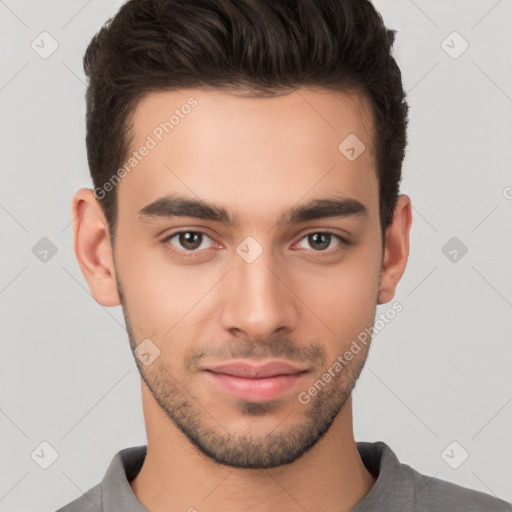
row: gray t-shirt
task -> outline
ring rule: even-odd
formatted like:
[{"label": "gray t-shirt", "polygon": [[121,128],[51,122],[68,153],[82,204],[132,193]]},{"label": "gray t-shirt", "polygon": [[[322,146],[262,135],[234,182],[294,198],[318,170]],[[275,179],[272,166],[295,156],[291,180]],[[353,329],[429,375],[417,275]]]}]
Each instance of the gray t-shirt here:
[{"label": "gray t-shirt", "polygon": [[[407,465],[400,462],[388,445],[383,442],[356,442],[357,448],[366,467],[377,479],[370,491],[357,505],[352,512],[484,512],[512,512],[512,505],[495,497],[439,479],[423,475]],[[83,495],[61,508],[56,512],[147,512],[133,492],[129,483],[139,472],[146,456],[147,445],[122,449],[114,457],[102,482],[93,487]]]}]

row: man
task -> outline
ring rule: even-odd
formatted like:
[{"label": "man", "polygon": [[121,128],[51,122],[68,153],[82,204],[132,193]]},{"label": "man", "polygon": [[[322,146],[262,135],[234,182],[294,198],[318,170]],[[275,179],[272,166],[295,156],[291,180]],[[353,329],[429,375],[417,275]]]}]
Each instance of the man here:
[{"label": "man", "polygon": [[371,332],[378,304],[390,303],[408,262],[412,202],[398,191],[406,142],[407,108],[398,67],[391,54],[394,35],[368,0],[129,0],[92,40],[83,61],[87,75],[87,149],[94,190],[82,189],[73,198],[75,254],[95,300],[104,306],[122,305],[131,347],[140,373],[148,444],[121,450],[112,461],[103,481],[60,511],[94,511],[300,511],[511,511],[506,501],[422,474],[400,462],[386,443],[354,442],[351,393],[367,359]]}]

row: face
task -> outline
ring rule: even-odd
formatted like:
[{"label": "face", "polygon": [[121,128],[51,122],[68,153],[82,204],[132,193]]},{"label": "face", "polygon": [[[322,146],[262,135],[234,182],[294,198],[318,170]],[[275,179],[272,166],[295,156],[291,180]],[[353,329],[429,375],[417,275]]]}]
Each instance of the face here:
[{"label": "face", "polygon": [[[132,350],[143,356],[135,358],[142,378],[159,407],[201,452],[220,464],[248,468],[269,468],[294,461],[321,439],[346,403],[365,362],[370,344],[360,344],[360,350],[340,368],[335,364],[364,330],[373,326],[377,303],[385,301],[379,216],[378,185],[373,151],[372,126],[368,106],[360,96],[306,89],[271,98],[247,98],[220,92],[189,90],[152,93],[141,100],[134,114],[132,150],[139,150],[137,162],[117,185],[118,213],[112,280],[122,305]],[[248,380],[215,373],[220,364],[237,362],[260,365],[271,361],[293,365],[293,375]],[[394,269],[386,283],[388,298],[404,268]],[[95,294],[99,302],[113,304],[106,299],[106,286]],[[404,263],[387,250],[385,262]],[[325,383],[313,389],[320,378]]]}]

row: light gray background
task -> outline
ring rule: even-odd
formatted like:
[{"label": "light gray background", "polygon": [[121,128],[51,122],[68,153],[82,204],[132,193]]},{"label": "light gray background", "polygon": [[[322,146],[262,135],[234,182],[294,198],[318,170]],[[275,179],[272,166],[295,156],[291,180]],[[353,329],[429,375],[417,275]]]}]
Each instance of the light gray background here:
[{"label": "light gray background", "polygon": [[[375,337],[370,355],[354,393],[355,440],[382,440],[389,444],[401,460],[421,472],[512,501],[512,346],[512,198],[512,1],[379,0],[375,2],[389,27],[399,30],[396,51],[411,109],[408,147],[402,190],[412,198],[414,211],[409,264],[395,297],[405,308]],[[2,338],[0,419],[1,437],[0,511],[48,511],[64,505],[101,480],[114,454],[124,447],[145,444],[139,377],[128,343],[121,308],[103,308],[92,298],[72,252],[71,197],[79,187],[91,187],[84,143],[85,83],[81,59],[91,37],[122,2],[113,0],[31,1],[0,0],[1,46],[0,103],[2,126],[2,185],[0,195],[0,219],[3,242],[0,265],[0,309],[2,317]],[[447,54],[441,43],[455,30],[469,43],[469,48],[456,59]],[[60,45],[48,59],[41,58],[30,46],[46,30]],[[441,453],[454,441],[470,454],[457,470],[447,464]],[[41,442],[48,442],[59,455],[48,469],[41,468],[30,455],[41,450]],[[43,236],[53,241],[58,252],[44,264],[31,250]],[[454,263],[441,249],[454,236],[469,249]],[[457,53],[462,41],[451,36],[443,46]],[[452,461],[462,455],[458,446],[453,453]],[[383,313],[390,305],[379,306]]]}]

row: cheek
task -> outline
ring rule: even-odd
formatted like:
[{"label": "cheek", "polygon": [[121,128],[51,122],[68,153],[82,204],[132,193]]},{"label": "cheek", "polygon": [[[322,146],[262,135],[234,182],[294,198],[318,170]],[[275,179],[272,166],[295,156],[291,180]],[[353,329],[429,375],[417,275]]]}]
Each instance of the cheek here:
[{"label": "cheek", "polygon": [[169,340],[188,320],[194,316],[194,308],[200,309],[200,300],[212,287],[218,279],[215,269],[204,266],[200,271],[196,265],[177,265],[165,252],[164,248],[156,246],[144,249],[131,246],[132,250],[128,250],[128,243],[119,248],[119,256],[118,269],[122,282],[126,302],[133,324],[142,326],[149,338],[154,335],[155,339]]},{"label": "cheek", "polygon": [[[379,281],[379,272],[380,254],[370,247],[361,246],[356,248],[343,260],[332,266],[321,266],[311,267],[308,273],[300,281],[297,295],[302,299],[309,309],[315,316],[315,324],[319,323],[325,327],[328,336],[335,336],[337,340],[347,341],[361,332],[373,322],[377,304],[377,296]],[[308,322],[312,320],[307,312]]]}]

